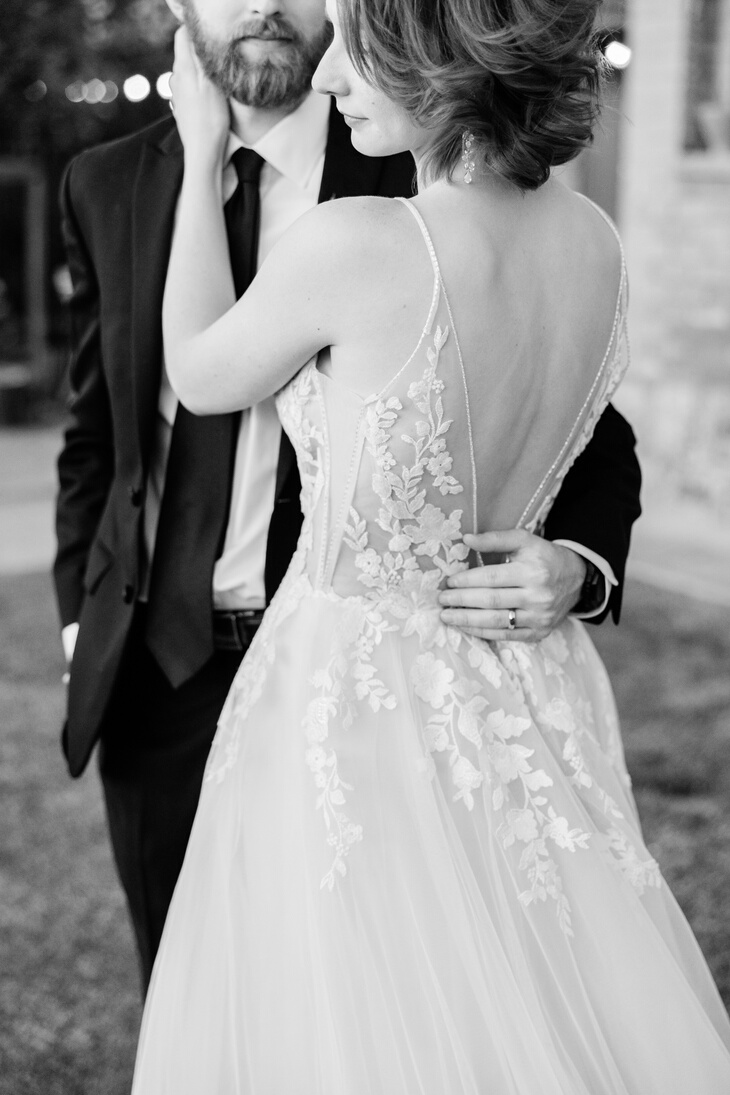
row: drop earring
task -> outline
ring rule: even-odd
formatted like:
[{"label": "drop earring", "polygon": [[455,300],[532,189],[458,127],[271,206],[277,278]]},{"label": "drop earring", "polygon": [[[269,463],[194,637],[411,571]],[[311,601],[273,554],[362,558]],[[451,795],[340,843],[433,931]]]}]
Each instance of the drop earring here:
[{"label": "drop earring", "polygon": [[462,153],[461,158],[464,169],[464,182],[468,184],[472,183],[475,170],[474,151],[473,151],[475,139],[471,131],[465,131],[462,135]]}]

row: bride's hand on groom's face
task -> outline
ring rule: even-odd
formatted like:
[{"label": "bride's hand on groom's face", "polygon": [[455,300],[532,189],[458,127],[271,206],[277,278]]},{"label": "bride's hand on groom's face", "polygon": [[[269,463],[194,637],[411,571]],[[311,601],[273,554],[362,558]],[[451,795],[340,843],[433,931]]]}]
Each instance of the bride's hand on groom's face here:
[{"label": "bride's hand on groom's face", "polygon": [[220,164],[227,142],[230,125],[229,105],[224,96],[204,74],[194,50],[187,28],[181,25],[175,35],[175,53],[173,70],[170,84],[172,95],[171,106],[185,152],[187,171],[191,164],[206,166]]},{"label": "bride's hand on groom's face", "polygon": [[480,638],[495,641],[537,642],[547,637],[565,618],[578,601],[586,571],[585,561],[571,549],[518,529],[505,532],[492,532],[464,538],[469,548],[484,554],[508,557],[509,561],[463,571],[449,579],[448,586],[440,595],[443,622]]}]

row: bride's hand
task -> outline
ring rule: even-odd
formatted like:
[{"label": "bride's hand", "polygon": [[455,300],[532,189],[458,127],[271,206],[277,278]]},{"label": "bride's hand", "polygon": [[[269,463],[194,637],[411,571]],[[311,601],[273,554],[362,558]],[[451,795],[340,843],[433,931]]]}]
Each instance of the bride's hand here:
[{"label": "bride's hand", "polygon": [[175,34],[174,47],[175,59],[170,83],[173,109],[178,129],[185,151],[186,164],[218,165],[222,159],[226,145],[230,124],[229,107],[225,97],[204,74],[194,50],[187,29],[182,25]]}]

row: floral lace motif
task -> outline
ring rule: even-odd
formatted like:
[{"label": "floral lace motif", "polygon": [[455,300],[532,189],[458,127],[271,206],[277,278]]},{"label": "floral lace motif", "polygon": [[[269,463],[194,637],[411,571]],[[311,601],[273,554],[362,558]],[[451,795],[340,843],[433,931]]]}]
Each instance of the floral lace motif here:
[{"label": "floral lace motif", "polygon": [[[326,529],[330,467],[325,399],[313,361],[278,395],[279,414],[298,451],[305,519],[296,558],[238,675],[224,714],[206,777],[221,780],[238,758],[237,726],[259,697],[273,658],[276,629],[304,596],[321,597],[338,604],[329,650],[309,679],[312,691],[302,722],[305,761],[314,780],[316,810],[321,817],[332,859],[319,885],[330,892],[347,873],[350,852],[366,835],[356,813],[357,789],[350,773],[343,771],[332,739],[335,733],[358,733],[359,712],[396,712],[400,697],[382,652],[391,632],[415,640],[409,678],[412,697],[423,706],[421,775],[440,782],[454,810],[487,811],[494,819],[492,831],[512,866],[522,906],[552,905],[563,933],[572,935],[571,910],[560,869],[561,858],[594,847],[638,892],[662,882],[656,865],[642,847],[635,819],[617,805],[627,781],[609,685],[570,622],[539,645],[483,643],[441,624],[438,593],[447,577],[467,568],[468,549],[463,542],[462,508],[451,509],[452,497],[464,494],[447,442],[453,421],[445,412],[439,365],[444,349],[456,340],[448,326],[435,326],[423,347],[427,365],[420,376],[396,394],[392,386],[362,402],[359,439],[373,464],[370,486],[377,502],[370,524],[346,496],[338,526],[363,594],[343,598],[324,585],[320,569],[314,586],[304,571],[313,548],[313,521],[316,510],[323,526],[320,564],[330,553]],[[612,344],[578,433],[569,441],[545,480],[529,528],[542,521],[563,477],[586,444],[627,363],[622,294]],[[606,757],[619,785],[606,789],[594,776],[594,760],[600,754],[603,773]],[[594,682],[592,696],[576,685],[572,670],[578,668]],[[566,781],[581,807],[564,795]]]},{"label": "floral lace motif", "polygon": [[305,542],[300,541],[299,547],[311,550],[311,526],[315,509],[322,495],[325,484],[325,439],[322,429],[315,426],[305,410],[312,403],[316,381],[316,359],[312,359],[277,396],[277,410],[282,424],[289,436],[296,439],[299,472],[301,481],[301,504],[305,525]]},{"label": "floral lace motif", "polygon": [[335,751],[326,747],[330,721],[334,716],[342,730],[349,730],[353,723],[358,702],[366,701],[371,711],[396,707],[396,699],[376,676],[371,660],[372,653],[386,632],[395,630],[376,609],[359,600],[354,599],[347,605],[333,639],[334,652],[325,667],[314,674],[310,682],[319,692],[308,705],[303,725],[308,746],[305,756],[319,792],[315,807],[321,812],[327,833],[327,842],[334,850],[334,860],[321,881],[321,888],[333,889],[336,875],[344,876],[346,872],[345,858],[354,844],[362,839],[362,827],[352,822],[342,808],[346,803],[344,792],[354,788],[341,778]]},{"label": "floral lace motif", "polygon": [[[369,546],[366,523],[352,507],[342,541],[356,553],[355,564],[368,595],[346,615],[352,633],[336,636],[335,651],[328,665],[311,680],[320,693],[310,703],[303,724],[308,745],[307,760],[320,793],[317,800],[336,857],[321,884],[332,890],[336,874],[346,874],[345,858],[353,844],[362,839],[362,827],[353,824],[342,809],[346,792],[354,789],[341,778],[335,752],[326,748],[329,720],[336,715],[343,730],[352,725],[355,704],[366,701],[373,711],[395,708],[396,698],[378,676],[370,658],[385,632],[399,629],[405,637],[416,632],[424,645],[443,643],[446,632],[440,622],[437,592],[444,577],[464,568],[468,550],[461,541],[461,509],[448,515],[425,499],[424,477],[428,476],[442,495],[461,493],[464,489],[450,473],[453,461],[446,448],[445,436],[452,421],[445,418],[442,398],[443,382],[436,377],[439,355],[448,337],[448,329],[437,328],[427,354],[428,364],[421,379],[410,386],[407,394],[423,417],[416,422],[415,438],[404,435],[402,439],[414,449],[413,461],[398,472],[388,444],[403,405],[397,397],[368,399],[365,421],[365,440],[376,466],[371,485],[382,503],[376,524],[389,536],[387,551],[382,555]],[[433,563],[429,569],[422,569],[418,556]]]},{"label": "floral lace motif", "polygon": [[[423,639],[424,621],[414,621],[430,600],[431,611],[437,610],[436,593],[443,579],[465,568],[468,550],[462,541],[461,508],[448,513],[426,501],[425,476],[429,474],[433,486],[442,496],[461,493],[464,488],[451,474],[453,460],[446,447],[446,435],[453,420],[445,418],[442,396],[443,382],[436,374],[440,354],[448,338],[448,328],[435,330],[433,345],[427,349],[428,364],[420,381],[413,382],[408,389],[408,397],[424,417],[416,421],[415,438],[405,434],[400,439],[413,448],[413,463],[396,471],[396,462],[390,450],[391,433],[403,408],[401,401],[395,396],[385,399],[372,396],[368,403],[365,430],[366,446],[376,465],[371,487],[382,503],[376,523],[389,537],[387,551],[381,555],[369,546],[367,528],[354,509],[350,509],[350,522],[345,529],[344,542],[356,552],[355,564],[361,571],[359,581],[371,591],[369,597],[387,602],[388,610],[401,619],[411,619],[410,634],[416,628]],[[433,564],[424,570],[418,559]]]},{"label": "floral lace motif", "polygon": [[[536,751],[519,739],[536,728],[526,706],[523,714],[508,713],[503,707],[486,713],[488,704],[478,680],[453,670],[429,651],[417,658],[412,677],[415,693],[435,710],[424,730],[426,757],[423,769],[431,779],[437,774],[433,753],[447,754],[455,788],[454,801],[462,800],[469,811],[474,808],[474,792],[485,784],[490,790],[491,808],[503,817],[496,832],[506,850],[518,843],[524,844],[517,869],[527,875],[528,887],[520,892],[519,899],[524,906],[550,898],[555,902],[560,926],[567,935],[572,934],[569,904],[564,893],[556,862],[549,852],[549,845],[571,852],[588,847],[589,834],[579,827],[570,827],[567,818],[558,815],[542,791],[554,783],[544,769],[533,767],[531,760]],[[505,673],[492,647],[467,639],[467,662],[496,690],[505,684]],[[459,737],[477,751],[477,765],[465,755]]]},{"label": "floral lace motif", "polygon": [[220,783],[229,771],[235,767],[239,755],[241,726],[260,697],[269,669],[274,661],[276,650],[276,635],[283,621],[294,612],[302,598],[310,588],[305,576],[296,572],[296,557],[276,596],[272,601],[235,677],[221,715],[218,727],[206,765],[204,782],[214,781]]},{"label": "floral lace motif", "polygon": [[280,418],[292,437],[297,439],[298,461],[302,487],[302,508],[305,516],[296,552],[281,586],[265,614],[261,625],[238,671],[223,709],[206,767],[204,780],[220,782],[236,764],[239,754],[241,725],[259,698],[270,667],[274,662],[276,634],[283,620],[294,612],[301,599],[310,587],[302,574],[307,553],[312,548],[312,516],[324,486],[323,462],[319,456],[324,444],[322,432],[314,426],[304,412],[312,397],[315,361],[311,361],[277,396],[277,408]]}]

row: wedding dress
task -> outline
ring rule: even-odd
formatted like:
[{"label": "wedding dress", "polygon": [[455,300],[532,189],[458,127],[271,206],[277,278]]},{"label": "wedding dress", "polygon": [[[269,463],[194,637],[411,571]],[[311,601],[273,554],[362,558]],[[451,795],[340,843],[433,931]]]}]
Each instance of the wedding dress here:
[{"label": "wedding dress", "polygon": [[[583,626],[571,618],[540,644],[487,644],[441,624],[437,596],[445,577],[469,565],[461,533],[478,527],[505,484],[491,481],[487,445],[495,465],[515,426],[507,420],[499,446],[488,435],[501,421],[483,401],[475,422],[478,373],[464,361],[429,232],[412,204],[405,203],[419,222],[433,267],[433,298],[419,344],[382,391],[366,399],[308,364],[276,398],[282,423],[295,447],[301,473],[304,523],[297,553],[231,688],[210,758],[195,825],[163,938],[144,1017],[132,1095],[720,1095],[730,1092],[730,1024],[698,946],[642,839],[624,760],[610,684]],[[538,530],[568,469],[590,436],[627,365],[624,263],[608,350],[577,406],[546,440],[539,470],[532,456],[506,487],[526,497],[520,525]]]}]

